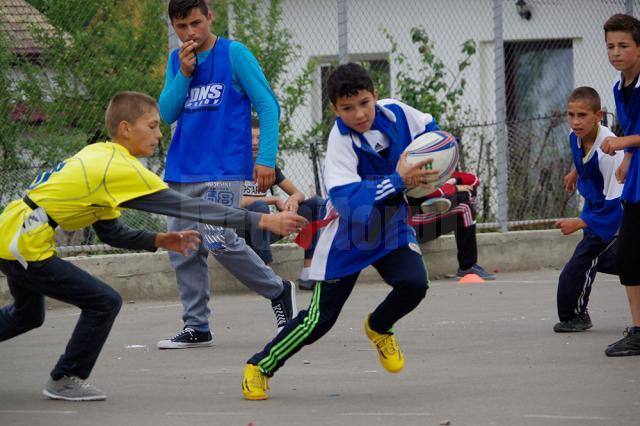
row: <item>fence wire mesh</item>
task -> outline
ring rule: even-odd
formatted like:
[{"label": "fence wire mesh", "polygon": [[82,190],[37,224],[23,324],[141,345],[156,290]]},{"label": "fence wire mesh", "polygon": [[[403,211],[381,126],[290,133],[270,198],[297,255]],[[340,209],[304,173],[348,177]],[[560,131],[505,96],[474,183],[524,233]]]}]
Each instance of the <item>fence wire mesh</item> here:
[{"label": "fence wire mesh", "polygon": [[[325,90],[326,78],[341,59],[360,62],[369,70],[382,97],[394,97],[433,115],[441,126],[458,136],[462,147],[460,169],[476,174],[481,182],[477,208],[480,227],[489,228],[505,218],[515,226],[546,223],[553,218],[575,216],[580,206],[577,195],[564,193],[562,179],[572,166],[567,142],[566,99],[573,88],[587,84],[600,92],[608,126],[616,124],[611,88],[616,75],[607,60],[602,25],[614,13],[640,13],[640,0],[395,0],[213,0],[209,3],[214,13],[212,32],[244,42],[256,55],[281,104],[280,161],[284,174],[307,195],[324,195],[321,182],[322,157],[333,116]],[[138,90],[158,98],[164,84],[164,74],[169,48],[179,45],[166,18],[167,0],[0,0],[0,206],[20,196],[34,177],[89,143],[107,138],[102,119],[109,99],[119,90]],[[91,230],[58,233],[62,253],[104,251]],[[155,230],[165,230],[165,218],[128,210],[122,217],[130,226]],[[171,131],[165,124],[163,143],[154,157],[144,160],[153,171],[162,174]],[[504,42],[502,60],[496,61],[495,35],[500,33]],[[502,194],[498,184],[501,174],[506,177],[506,191]],[[503,162],[498,155],[501,142],[507,151]],[[496,62],[504,69],[504,79],[497,72]],[[500,126],[504,126],[504,140],[500,141]],[[498,217],[501,206],[507,218]]]}]

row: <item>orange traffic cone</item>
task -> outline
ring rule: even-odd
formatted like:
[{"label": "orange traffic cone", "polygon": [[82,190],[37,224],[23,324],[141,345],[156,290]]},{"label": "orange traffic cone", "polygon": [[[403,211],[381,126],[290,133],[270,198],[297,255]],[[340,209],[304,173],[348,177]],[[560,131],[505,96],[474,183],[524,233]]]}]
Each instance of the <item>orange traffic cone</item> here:
[{"label": "orange traffic cone", "polygon": [[466,274],[466,275],[460,278],[458,282],[462,284],[465,284],[482,283],[486,281],[478,275],[476,274]]}]

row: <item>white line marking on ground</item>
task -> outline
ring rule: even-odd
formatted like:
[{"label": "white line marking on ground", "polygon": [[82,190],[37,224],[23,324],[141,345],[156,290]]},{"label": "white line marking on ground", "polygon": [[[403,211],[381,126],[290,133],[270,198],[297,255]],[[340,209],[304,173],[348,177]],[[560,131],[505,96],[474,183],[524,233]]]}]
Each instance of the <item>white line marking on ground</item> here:
[{"label": "white line marking on ground", "polygon": [[68,411],[46,410],[0,410],[0,413],[5,414],[61,414],[65,415],[70,414],[78,414],[78,411]]},{"label": "white line marking on ground", "polygon": [[[174,303],[172,304],[164,304],[147,306],[139,307],[140,310],[145,310],[162,309],[172,307],[179,307],[183,306],[179,303]],[[47,314],[47,318],[62,318],[78,316],[80,315],[80,311],[76,311],[76,312],[60,314]]]},{"label": "white line marking on ground", "polygon": [[541,415],[529,414],[523,416],[526,418],[553,419],[564,420],[611,420],[607,417],[585,416],[577,416],[555,415]]},{"label": "white line marking on ground", "polygon": [[247,415],[247,412],[168,412],[164,414],[167,416],[183,416],[187,415],[198,416],[208,416],[227,415],[231,416],[240,415]]},{"label": "white line marking on ground", "polygon": [[145,306],[139,309],[143,310],[160,309],[170,307],[179,307],[183,306],[179,303],[173,303],[169,304],[163,304],[159,305]]},{"label": "white line marking on ground", "polygon": [[349,416],[398,416],[396,417],[405,416],[433,416],[434,414],[429,412],[413,413],[404,413],[382,412],[351,412],[349,413],[341,413],[342,415]]}]

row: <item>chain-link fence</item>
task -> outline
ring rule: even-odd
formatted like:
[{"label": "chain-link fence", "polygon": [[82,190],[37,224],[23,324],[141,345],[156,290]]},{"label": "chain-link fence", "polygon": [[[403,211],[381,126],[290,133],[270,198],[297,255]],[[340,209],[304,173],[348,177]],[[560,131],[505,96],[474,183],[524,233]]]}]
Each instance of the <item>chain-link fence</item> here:
[{"label": "chain-link fence", "polygon": [[[321,167],[327,134],[333,119],[325,88],[326,78],[337,64],[348,60],[362,63],[370,72],[382,97],[395,97],[435,116],[439,124],[459,137],[463,152],[459,168],[476,174],[482,183],[478,199],[479,226],[513,229],[522,224],[548,223],[550,219],[577,215],[579,201],[574,194],[565,194],[561,178],[570,170],[571,162],[567,141],[566,98],[574,87],[590,85],[600,93],[609,126],[615,123],[612,87],[616,74],[607,61],[602,25],[614,13],[640,13],[640,0],[279,0],[210,0],[215,15],[212,32],[242,41],[256,54],[281,104],[280,161],[284,174],[307,195],[322,194]],[[34,176],[89,143],[106,138],[102,117],[109,99],[118,90],[137,90],[158,97],[162,89],[168,51],[179,44],[166,19],[166,0],[0,0],[0,205],[20,196]],[[60,233],[62,252],[104,250],[91,231]],[[165,229],[164,218],[128,210],[123,219],[133,227]],[[162,175],[171,130],[166,126],[160,152],[146,162],[152,170]]]}]

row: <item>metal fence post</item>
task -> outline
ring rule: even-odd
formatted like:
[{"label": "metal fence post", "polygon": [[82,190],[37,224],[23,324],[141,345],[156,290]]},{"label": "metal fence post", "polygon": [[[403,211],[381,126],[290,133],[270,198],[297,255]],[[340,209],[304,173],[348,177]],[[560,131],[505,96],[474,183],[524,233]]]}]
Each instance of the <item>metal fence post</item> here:
[{"label": "metal fence post", "polygon": [[[167,14],[167,19],[168,37],[168,45],[169,53],[180,46],[179,40],[175,32],[171,23],[171,20]],[[171,131],[171,137],[173,138],[177,124],[177,122],[175,122],[170,125]],[[168,6],[169,1],[167,1]]]},{"label": "metal fence post", "polygon": [[494,35],[495,101],[496,127],[497,173],[498,219],[501,232],[506,232],[508,229],[508,191],[507,146],[506,119],[506,99],[503,38],[503,0],[494,0],[493,5]]},{"label": "metal fence post", "polygon": [[338,31],[339,53],[339,64],[344,64],[348,63],[348,42],[347,38],[348,32],[348,19],[347,12],[348,0],[337,0],[338,14]]}]

